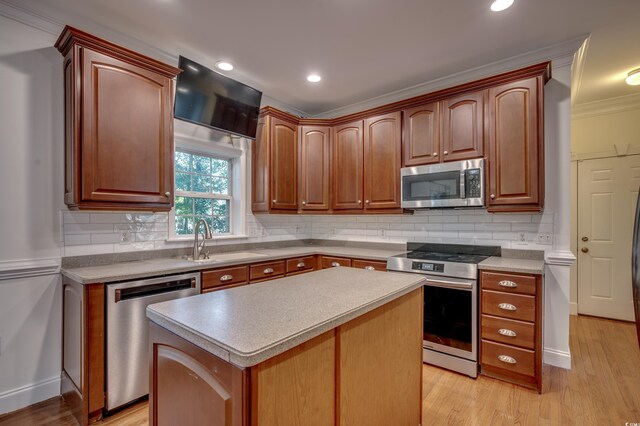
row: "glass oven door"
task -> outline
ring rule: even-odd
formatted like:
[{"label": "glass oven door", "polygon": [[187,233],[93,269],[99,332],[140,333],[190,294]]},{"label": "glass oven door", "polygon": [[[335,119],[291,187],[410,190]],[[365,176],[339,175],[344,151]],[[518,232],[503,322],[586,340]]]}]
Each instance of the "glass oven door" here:
[{"label": "glass oven door", "polygon": [[424,288],[424,309],[423,342],[425,348],[475,361],[477,360],[477,297],[475,281],[448,278],[444,279],[434,278],[428,278]]}]

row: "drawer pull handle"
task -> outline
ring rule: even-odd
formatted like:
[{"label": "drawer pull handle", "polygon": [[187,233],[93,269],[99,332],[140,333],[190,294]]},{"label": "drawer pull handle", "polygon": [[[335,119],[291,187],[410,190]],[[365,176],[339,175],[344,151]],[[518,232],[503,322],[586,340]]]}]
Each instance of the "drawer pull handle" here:
[{"label": "drawer pull handle", "polygon": [[304,268],[306,266],[304,262],[300,262],[297,264],[297,268]]},{"label": "drawer pull handle", "polygon": [[274,269],[272,268],[268,268],[264,269],[263,273],[268,274],[270,274],[274,272]]},{"label": "drawer pull handle", "polygon": [[517,309],[515,305],[507,303],[500,303],[498,306],[500,309],[508,311],[516,311]]},{"label": "drawer pull handle", "polygon": [[504,363],[511,364],[516,364],[517,362],[515,358],[505,355],[499,355],[498,358],[498,360]]},{"label": "drawer pull handle", "polygon": [[517,287],[517,283],[507,280],[503,280],[498,283],[501,287],[508,288],[515,288]]},{"label": "drawer pull handle", "polygon": [[364,267],[365,270],[374,271],[375,269],[375,267],[369,265]]},{"label": "drawer pull handle", "polygon": [[331,263],[331,267],[336,267],[340,266],[340,263],[335,261],[334,261],[332,262]]},{"label": "drawer pull handle", "polygon": [[233,275],[227,274],[220,277],[220,281],[223,282],[229,281],[233,279]]},{"label": "drawer pull handle", "polygon": [[511,337],[517,337],[517,333],[512,330],[508,329],[499,329],[498,332],[501,335]]}]

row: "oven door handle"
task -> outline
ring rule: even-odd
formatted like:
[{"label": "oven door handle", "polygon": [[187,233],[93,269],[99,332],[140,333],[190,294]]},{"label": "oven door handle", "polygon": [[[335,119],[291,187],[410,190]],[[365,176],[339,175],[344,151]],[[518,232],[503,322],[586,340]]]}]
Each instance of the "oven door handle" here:
[{"label": "oven door handle", "polygon": [[454,289],[471,290],[473,287],[473,282],[457,282],[442,280],[426,279],[426,283],[431,286],[438,287]]}]

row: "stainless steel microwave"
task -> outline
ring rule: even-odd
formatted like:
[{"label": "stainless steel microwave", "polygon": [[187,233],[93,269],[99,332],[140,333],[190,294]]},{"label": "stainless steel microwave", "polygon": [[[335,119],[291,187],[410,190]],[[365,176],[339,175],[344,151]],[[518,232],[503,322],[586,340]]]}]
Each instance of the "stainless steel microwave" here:
[{"label": "stainless steel microwave", "polygon": [[401,189],[402,207],[408,209],[461,207],[481,207],[485,205],[485,190],[484,159],[475,159],[470,160],[412,167],[401,168]]}]

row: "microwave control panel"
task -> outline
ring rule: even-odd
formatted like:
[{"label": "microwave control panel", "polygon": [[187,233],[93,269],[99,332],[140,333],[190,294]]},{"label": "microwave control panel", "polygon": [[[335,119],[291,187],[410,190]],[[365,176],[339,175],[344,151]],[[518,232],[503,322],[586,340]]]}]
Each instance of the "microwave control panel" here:
[{"label": "microwave control panel", "polygon": [[481,169],[469,169],[466,173],[466,198],[481,198]]}]

